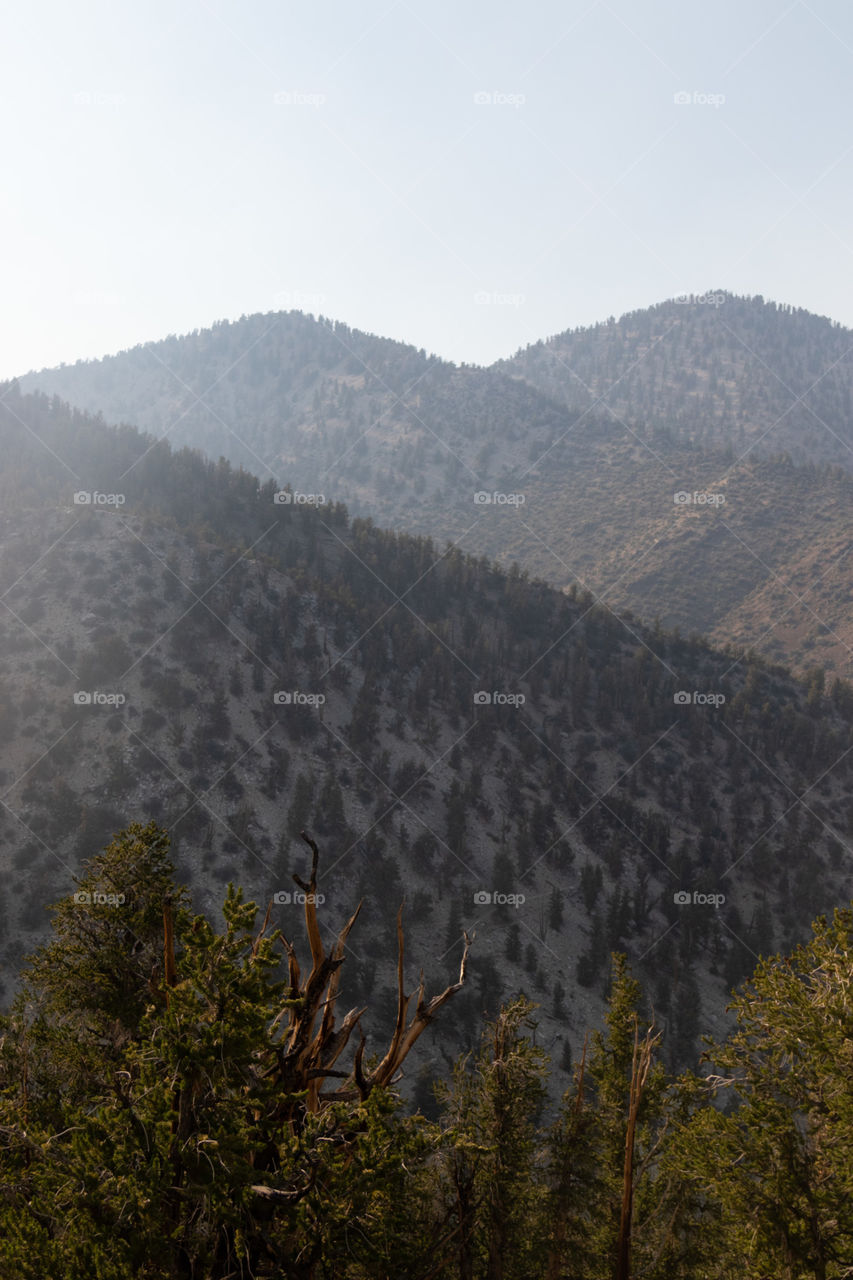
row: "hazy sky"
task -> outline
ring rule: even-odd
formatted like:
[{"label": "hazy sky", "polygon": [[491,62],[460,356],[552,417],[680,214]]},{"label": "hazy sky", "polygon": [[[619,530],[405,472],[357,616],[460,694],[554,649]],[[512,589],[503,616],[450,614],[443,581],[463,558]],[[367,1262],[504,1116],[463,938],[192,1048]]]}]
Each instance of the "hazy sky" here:
[{"label": "hazy sky", "polygon": [[540,337],[680,294],[723,288],[793,303],[853,325],[853,7],[848,0],[580,0],[507,4],[499,0],[309,0],[89,2],[30,0],[6,10],[0,57],[0,89],[4,118],[0,211],[4,249],[1,376],[104,353],[246,313],[296,307],[417,344],[456,361],[488,362]]}]

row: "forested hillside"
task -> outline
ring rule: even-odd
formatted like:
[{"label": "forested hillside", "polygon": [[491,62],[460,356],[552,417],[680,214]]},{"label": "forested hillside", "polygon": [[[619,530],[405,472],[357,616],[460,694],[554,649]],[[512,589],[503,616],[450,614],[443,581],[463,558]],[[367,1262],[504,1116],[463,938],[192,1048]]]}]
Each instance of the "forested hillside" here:
[{"label": "forested hillside", "polygon": [[796,462],[836,463],[850,469],[853,462],[853,332],[840,324],[798,308],[718,290],[674,299],[532,344],[495,368],[517,375],[575,409],[605,411],[633,422],[668,429],[680,440],[712,445],[731,445],[738,455],[755,447],[771,453],[788,452]]},{"label": "forested hillside", "polygon": [[816,666],[849,678],[853,643],[849,620],[851,509],[848,331],[808,313],[720,293],[710,300],[675,301],[535,345],[490,369],[452,365],[415,348],[295,312],[255,315],[104,358],[25,376],[21,389],[41,388],[111,420],[127,420],[173,443],[194,445],[265,478],[284,474],[297,492],[346,504],[352,513],[386,526],[457,543],[464,552],[521,567],[561,588],[574,587],[649,623],[743,645],[803,673]]},{"label": "forested hillside", "polygon": [[393,1030],[395,919],[402,898],[413,945],[435,989],[457,970],[464,929],[479,931],[468,985],[448,1010],[424,1068],[434,1075],[475,1039],[475,1021],[523,989],[542,1004],[540,1040],[560,1061],[576,1059],[585,1029],[601,1020],[609,950],[624,949],[655,1004],[670,1064],[695,1062],[699,1029],[722,1033],[726,992],[764,955],[802,940],[813,917],[848,899],[852,691],[815,669],[804,684],[750,654],[722,650],[620,617],[578,591],[562,592],[425,539],[388,533],[335,507],[275,501],[276,485],[123,429],[113,430],[51,399],[9,391],[2,409],[2,728],[5,984],[10,997],[21,954],[44,934],[45,904],[70,891],[74,869],[129,821],[155,819],[169,829],[179,872],[205,911],[215,911],[232,879],[285,922],[294,904],[284,900],[305,827],[326,847],[324,921],[338,930],[352,902],[363,898],[362,937],[347,968],[344,997],[356,1004],[378,994],[379,1035]]}]

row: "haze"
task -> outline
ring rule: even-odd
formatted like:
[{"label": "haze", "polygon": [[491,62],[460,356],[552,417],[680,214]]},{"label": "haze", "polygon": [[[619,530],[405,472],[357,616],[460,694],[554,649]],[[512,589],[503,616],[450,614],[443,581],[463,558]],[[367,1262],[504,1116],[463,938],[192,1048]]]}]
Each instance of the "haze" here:
[{"label": "haze", "polygon": [[303,5],[212,3],[68,6],[41,0],[6,15],[0,81],[6,124],[0,222],[6,249],[1,377],[102,353],[247,313],[297,308],[405,339],[456,361],[490,362],[541,336],[683,293],[719,288],[777,298],[852,325],[849,234],[853,12],[843,3],[631,4],[626,0],[528,5],[379,2]]}]

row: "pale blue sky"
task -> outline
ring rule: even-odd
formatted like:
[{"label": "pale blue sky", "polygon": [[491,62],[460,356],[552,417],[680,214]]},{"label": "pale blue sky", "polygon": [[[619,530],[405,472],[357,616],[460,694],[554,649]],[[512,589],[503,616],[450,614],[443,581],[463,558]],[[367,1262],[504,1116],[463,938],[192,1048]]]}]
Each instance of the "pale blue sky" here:
[{"label": "pale blue sky", "polygon": [[0,197],[4,258],[0,376],[107,352],[246,313],[298,307],[409,342],[458,361],[488,362],[540,337],[683,293],[725,288],[800,305],[853,326],[853,6],[843,0],[647,0],[544,0],[521,6],[496,0],[346,0],[300,4],[206,0],[87,3],[30,0],[4,16],[0,87],[5,127]]}]

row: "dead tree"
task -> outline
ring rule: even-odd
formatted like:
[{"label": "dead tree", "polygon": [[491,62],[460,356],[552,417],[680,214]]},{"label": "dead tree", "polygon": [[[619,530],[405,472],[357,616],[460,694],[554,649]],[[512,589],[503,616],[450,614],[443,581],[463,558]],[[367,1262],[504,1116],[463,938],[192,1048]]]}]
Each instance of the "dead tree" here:
[{"label": "dead tree", "polygon": [[[286,1029],[277,1046],[277,1060],[272,1070],[281,1086],[283,1111],[290,1123],[298,1123],[298,1110],[316,1113],[335,1101],[366,1099],[374,1087],[391,1085],[413,1046],[443,1005],[463,986],[471,940],[466,933],[458,980],[427,1001],[422,972],[413,1017],[408,1018],[413,995],[404,993],[404,938],[401,907],[397,914],[397,1010],[395,1026],[388,1049],[373,1071],[365,1072],[363,1059],[366,1043],[359,1024],[365,1009],[352,1008],[336,1026],[340,974],[347,939],[359,914],[361,903],[339,933],[330,953],[326,953],[320,933],[316,907],[319,850],[313,839],[304,832],[300,833],[313,854],[309,881],[293,876],[305,896],[305,923],[311,954],[312,970],[303,977],[292,943],[282,938],[289,965],[289,987],[286,1002],[274,1021],[273,1027],[286,1020]],[[357,1027],[361,1036],[350,1071],[340,1071],[335,1068]],[[342,1082],[330,1090],[322,1087],[332,1078]],[[295,1107],[291,1100],[300,1094],[305,1102]],[[266,919],[258,940],[266,929]]]},{"label": "dead tree", "polygon": [[[364,1102],[374,1088],[393,1085],[410,1050],[444,1004],[463,986],[471,939],[466,933],[458,980],[430,999],[426,999],[422,972],[413,1013],[409,1016],[414,994],[405,994],[402,906],[397,915],[397,1005],[395,1025],[387,1051],[372,1071],[364,1068],[366,1042],[360,1024],[365,1008],[353,1008],[337,1023],[337,1002],[346,942],[362,908],[360,903],[327,953],[321,936],[316,907],[319,852],[314,840],[304,832],[300,833],[313,854],[309,881],[292,877],[305,894],[304,918],[311,959],[310,971],[302,972],[294,945],[280,933],[272,936],[281,942],[288,960],[289,978],[282,1006],[271,1020],[266,1047],[258,1054],[254,1079],[264,1081],[264,1115],[253,1100],[253,1085],[245,1085],[246,1104],[258,1128],[259,1143],[250,1160],[258,1175],[279,1166],[281,1135],[302,1133],[309,1115],[317,1115],[337,1102]],[[254,1185],[259,1221],[312,1193],[317,1177],[316,1155],[309,1153],[282,1186]],[[191,1126],[192,1083],[176,1081],[172,1096],[172,1153],[176,1163],[176,1188],[180,1188],[179,1152]],[[152,992],[168,1006],[170,993],[178,982],[171,900],[164,901],[164,988],[152,987]],[[343,1128],[335,1123],[321,1140],[342,1144],[352,1151],[362,1123],[353,1116]],[[357,1028],[361,1037],[348,1070],[337,1066]],[[271,902],[251,948],[256,954],[271,922]]]},{"label": "dead tree", "polygon": [[654,1036],[650,1027],[641,1045],[639,1038],[639,1027],[635,1020],[635,1030],[623,1169],[623,1183],[619,1230],[614,1271],[614,1280],[631,1280],[631,1237],[633,1213],[634,1183],[634,1150],[637,1119],[655,1048],[661,1037],[661,1032]]},{"label": "dead tree", "polygon": [[[395,1024],[388,1048],[374,1069],[364,1067],[366,1042],[360,1024],[365,1008],[353,1008],[338,1022],[337,1002],[346,942],[360,912],[360,903],[326,952],[317,917],[317,879],[319,852],[314,840],[303,831],[302,837],[313,853],[309,880],[292,877],[305,895],[304,918],[311,959],[310,970],[301,970],[294,945],[279,932],[270,936],[283,944],[290,975],[281,1005],[270,1021],[265,1045],[257,1052],[250,1082],[243,1086],[246,1107],[255,1125],[256,1144],[249,1158],[258,1182],[250,1187],[255,1197],[251,1226],[244,1231],[256,1264],[271,1257],[266,1234],[270,1220],[317,1192],[323,1159],[318,1142],[340,1144],[347,1164],[355,1158],[357,1140],[367,1123],[358,1115],[332,1116],[326,1130],[321,1124],[296,1162],[282,1169],[282,1139],[304,1133],[310,1116],[318,1116],[338,1102],[364,1103],[374,1088],[392,1086],[414,1044],[445,1003],[463,986],[471,939],[466,933],[458,980],[430,999],[426,999],[422,972],[416,996],[404,990],[404,940],[401,906],[397,918],[397,1003]],[[197,1079],[191,1074],[189,1079],[175,1080],[171,1100],[171,1156],[175,1166],[173,1194],[165,1216],[177,1227],[186,1191],[181,1155],[194,1127],[193,1100]],[[179,980],[171,899],[164,901],[164,959],[162,988],[152,980],[152,994],[167,1007]],[[230,1229],[221,1236],[212,1275],[233,1276],[233,1241]],[[260,929],[251,944],[256,955],[269,926],[272,910],[270,902]],[[360,1039],[348,1069],[338,1066],[357,1028]],[[314,1275],[315,1258],[305,1262],[305,1276]]]}]

